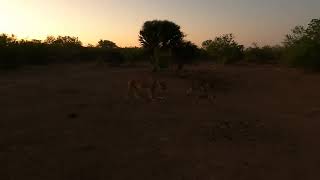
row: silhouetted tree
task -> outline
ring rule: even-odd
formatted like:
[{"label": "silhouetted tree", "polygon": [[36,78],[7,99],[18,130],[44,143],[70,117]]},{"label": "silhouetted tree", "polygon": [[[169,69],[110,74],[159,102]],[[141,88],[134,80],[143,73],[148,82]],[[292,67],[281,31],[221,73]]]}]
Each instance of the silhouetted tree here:
[{"label": "silhouetted tree", "polygon": [[202,47],[207,51],[209,55],[220,60],[224,63],[231,63],[235,61],[240,60],[243,56],[244,45],[239,45],[234,39],[234,38],[233,34],[226,34],[219,37],[217,37],[213,40],[207,40],[202,43]]},{"label": "silhouetted tree", "polygon": [[180,45],[184,37],[184,33],[180,30],[180,26],[172,22],[165,20],[164,21],[158,20],[152,20],[154,21],[149,21],[145,22],[139,35],[139,40],[142,46],[150,52],[152,53],[152,63],[154,67],[153,70],[156,71],[159,69],[159,56],[161,50],[164,49],[169,49],[174,48]]},{"label": "silhouetted tree", "polygon": [[320,17],[319,19],[315,19],[311,20],[312,21],[308,24],[308,28],[306,29],[306,33],[308,37],[312,40],[318,42],[316,43],[320,43]]},{"label": "silhouetted tree", "polygon": [[98,43],[97,47],[100,48],[109,49],[118,48],[118,47],[114,42],[107,40],[100,40]]},{"label": "silhouetted tree", "polygon": [[7,47],[15,43],[17,42],[15,41],[17,41],[15,36],[13,35],[9,36],[6,34],[0,34],[0,47]]},{"label": "silhouetted tree", "polygon": [[207,40],[202,43],[202,48],[206,50],[208,50],[210,47],[214,42],[213,40]]},{"label": "silhouetted tree", "polygon": [[94,45],[90,43],[88,45],[87,43],[87,48],[94,48]]},{"label": "silhouetted tree", "polygon": [[288,47],[291,46],[298,44],[304,41],[312,41],[318,43],[320,43],[320,19],[313,19],[308,25],[308,27],[306,28],[302,26],[297,26],[293,29],[291,30],[291,34],[287,34],[284,43],[284,45]]},{"label": "silhouetted tree", "polygon": [[285,52],[285,56],[289,63],[293,66],[299,66],[304,67],[309,69],[320,70],[320,50],[319,52],[320,46],[320,18],[318,19],[314,19],[310,22],[306,28],[302,26],[297,26],[292,30],[291,34],[286,35],[284,43],[285,48],[286,48]]},{"label": "silhouetted tree", "polygon": [[57,39],[53,36],[47,36],[47,37],[44,41],[44,43],[50,45],[54,44],[54,43],[56,40]]},{"label": "silhouetted tree", "polygon": [[[56,46],[66,48],[77,48],[82,47],[82,43],[77,37],[63,36],[58,36],[57,38],[53,39],[51,37],[47,38],[48,42],[53,45]],[[55,41],[50,41],[50,40],[54,40]]]},{"label": "silhouetted tree", "polygon": [[177,71],[181,71],[183,68],[185,64],[189,64],[190,63],[196,58],[200,56],[200,50],[196,45],[189,41],[183,41],[183,42],[174,48],[173,49],[174,60],[178,66],[177,69]]}]

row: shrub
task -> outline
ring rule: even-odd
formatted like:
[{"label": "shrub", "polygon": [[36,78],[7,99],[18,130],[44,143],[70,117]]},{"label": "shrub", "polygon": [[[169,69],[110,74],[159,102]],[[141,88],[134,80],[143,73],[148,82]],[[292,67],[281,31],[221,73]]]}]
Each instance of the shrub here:
[{"label": "shrub", "polygon": [[234,36],[231,34],[226,34],[219,37],[217,37],[213,40],[208,40],[203,42],[202,45],[203,49],[205,49],[210,57],[217,60],[222,63],[233,63],[242,59],[243,57],[244,46],[239,44],[234,40]]}]

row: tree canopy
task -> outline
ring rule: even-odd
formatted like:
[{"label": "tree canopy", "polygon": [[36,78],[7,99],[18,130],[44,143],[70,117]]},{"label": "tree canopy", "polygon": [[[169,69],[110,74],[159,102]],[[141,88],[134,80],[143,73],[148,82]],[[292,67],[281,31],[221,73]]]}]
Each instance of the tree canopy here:
[{"label": "tree canopy", "polygon": [[97,47],[100,48],[109,49],[118,48],[118,45],[117,47],[116,43],[113,42],[108,40],[100,40],[98,43]]},{"label": "tree canopy", "polygon": [[82,42],[77,38],[79,37],[63,36],[59,36],[56,38],[52,36],[48,36],[46,40],[44,42],[47,44],[52,45],[57,47],[70,48],[77,48],[82,46]]},{"label": "tree canopy", "polygon": [[152,20],[154,21],[149,21],[145,22],[139,34],[139,40],[142,47],[152,54],[151,62],[153,66],[153,71],[158,71],[161,63],[160,58],[161,51],[171,49],[177,47],[182,44],[183,40],[185,36],[183,32],[181,30],[180,26],[176,24],[173,22],[165,20]]},{"label": "tree canopy", "polygon": [[244,46],[237,43],[234,38],[233,34],[227,34],[217,37],[213,40],[207,40],[202,43],[202,47],[208,52],[210,56],[214,57],[219,60],[223,60],[224,63],[229,63],[238,60],[242,57],[244,48]]},{"label": "tree canopy", "polygon": [[141,32],[140,30],[139,40],[141,44],[144,48],[148,48],[152,49],[157,48],[172,48],[178,46],[182,41],[185,35],[184,34],[181,30],[180,26],[170,21],[164,20],[165,21],[157,20],[152,20],[154,21],[149,21],[145,22],[143,26]]},{"label": "tree canopy", "polygon": [[291,34],[287,34],[284,42],[284,46],[286,47],[286,58],[292,66],[299,66],[316,70],[320,70],[320,51],[319,53],[320,45],[320,19],[313,19],[308,25],[307,27],[300,26],[296,26],[291,32]]}]

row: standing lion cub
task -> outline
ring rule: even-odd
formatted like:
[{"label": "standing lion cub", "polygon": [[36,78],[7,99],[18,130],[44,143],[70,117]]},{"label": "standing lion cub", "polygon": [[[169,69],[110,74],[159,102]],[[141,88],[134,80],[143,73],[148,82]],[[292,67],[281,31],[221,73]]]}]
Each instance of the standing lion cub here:
[{"label": "standing lion cub", "polygon": [[201,99],[206,99],[212,102],[214,101],[215,97],[212,93],[212,86],[208,81],[199,79],[194,79],[193,78],[191,87],[186,91],[187,96],[195,96],[197,99],[197,101]]},{"label": "standing lion cub", "polygon": [[129,80],[128,83],[128,98],[140,99],[144,99],[149,101],[160,100],[164,100],[164,97],[161,97],[162,94],[167,91],[167,83],[164,81],[151,77],[144,77],[142,78],[138,78]]}]

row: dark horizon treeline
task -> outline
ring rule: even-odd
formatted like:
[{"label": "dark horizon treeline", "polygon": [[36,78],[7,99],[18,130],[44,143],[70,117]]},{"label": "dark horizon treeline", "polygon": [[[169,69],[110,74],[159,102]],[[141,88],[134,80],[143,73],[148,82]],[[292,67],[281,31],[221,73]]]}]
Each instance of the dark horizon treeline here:
[{"label": "dark horizon treeline", "polygon": [[[167,21],[162,22],[175,26],[180,34],[182,43],[172,47],[170,51],[171,58],[173,63],[177,62],[181,64],[193,62],[195,60],[207,60],[225,64],[241,62],[269,64],[284,63],[290,66],[306,68],[316,70],[320,70],[320,19],[313,19],[307,27],[299,26],[295,27],[292,32],[284,37],[284,41],[282,45],[260,47],[255,43],[250,47],[246,48],[234,40],[233,34],[226,34],[211,40],[207,40],[202,43],[202,47],[198,47],[191,42],[183,40],[184,32],[180,32],[180,27],[171,22]],[[113,65],[119,65],[125,63],[134,63],[140,61],[150,61],[154,52],[150,52],[142,42],[142,47],[120,48],[113,42],[106,40],[100,40],[96,46],[90,45],[85,47],[77,37],[65,36],[57,36],[59,37],[48,36],[46,40],[19,40],[13,35],[0,34],[0,69],[13,68],[25,65],[45,65],[49,63],[60,62],[88,61],[97,60],[102,60]],[[151,21],[146,23],[161,22],[159,21]],[[140,41],[141,39],[141,31],[140,33]]]},{"label": "dark horizon treeline", "polygon": [[43,41],[39,40],[19,40],[13,35],[9,36],[5,34],[0,34],[0,68],[15,68],[24,65],[45,65],[49,63],[60,62],[88,61],[93,60],[102,59],[108,62],[116,64],[122,63],[128,59],[128,61],[137,61],[141,58],[144,59],[142,49],[134,47],[130,48],[118,48],[113,42],[105,40],[99,41],[97,46],[90,46],[86,47],[82,46],[82,42],[76,37],[66,36],[57,36],[59,37],[48,36],[46,40]]}]

